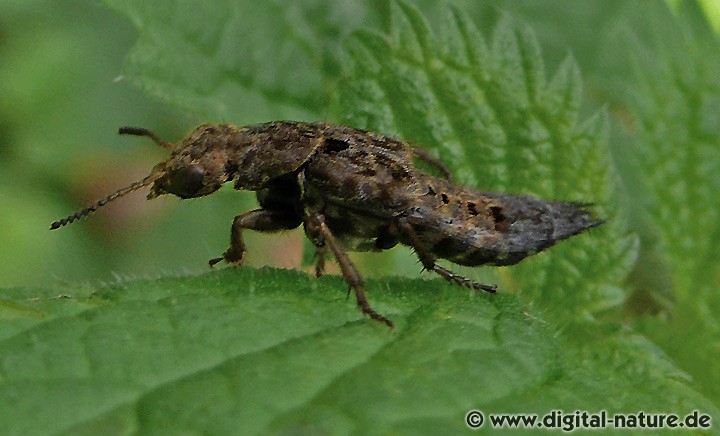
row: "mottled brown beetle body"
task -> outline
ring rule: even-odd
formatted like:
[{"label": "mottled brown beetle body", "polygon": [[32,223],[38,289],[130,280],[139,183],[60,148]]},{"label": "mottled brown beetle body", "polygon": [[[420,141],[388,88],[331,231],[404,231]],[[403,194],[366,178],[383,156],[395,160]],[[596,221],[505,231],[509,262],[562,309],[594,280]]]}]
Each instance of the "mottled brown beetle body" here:
[{"label": "mottled brown beetle body", "polygon": [[[365,314],[392,327],[392,322],[373,310],[365,298],[362,278],[345,251],[377,251],[391,248],[399,243],[412,247],[426,269],[437,273],[451,282],[494,293],[495,287],[476,283],[435,264],[436,259],[445,259],[460,265],[511,265],[556,243],[602,223],[580,203],[541,200],[533,197],[480,192],[456,186],[450,179],[450,173],[442,163],[423,150],[391,137],[354,128],[329,124],[280,121],[239,128],[229,124],[203,124],[177,146],[164,142],[147,129],[121,128],[120,133],[147,136],[173,153],[168,160],[157,165],[149,176],[52,225],[50,229],[56,229],[88,214],[110,201],[144,186],[152,185],[148,198],[170,193],[183,198],[200,197],[214,192],[227,182],[234,181],[235,189],[256,191],[260,208],[237,216],[233,221],[230,246],[220,258],[210,260],[211,266],[223,260],[236,264],[242,263],[245,250],[241,232],[246,229],[268,232],[290,229],[303,225],[306,234],[318,250],[317,276],[323,273],[325,249],[333,251],[345,278],[355,293],[358,305]],[[414,166],[414,157],[434,166],[444,177],[430,175]]]}]

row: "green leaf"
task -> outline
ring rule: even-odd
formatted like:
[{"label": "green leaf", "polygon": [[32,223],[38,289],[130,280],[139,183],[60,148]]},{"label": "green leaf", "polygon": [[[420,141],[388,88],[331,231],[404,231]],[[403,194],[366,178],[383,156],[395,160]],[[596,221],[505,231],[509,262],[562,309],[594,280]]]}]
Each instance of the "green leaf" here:
[{"label": "green leaf", "polygon": [[[375,307],[396,320],[396,332],[364,318],[345,297],[343,279],[329,276],[318,281],[296,272],[275,270],[228,269],[196,277],[142,281],[107,286],[96,290],[65,290],[59,299],[55,290],[18,290],[3,293],[0,358],[0,422],[5,430],[17,434],[32,430],[41,433],[98,428],[106,422],[123,423],[125,431],[169,430],[230,433],[237,429],[260,434],[270,428],[296,425],[304,419],[301,408],[339,420],[353,427],[373,425],[381,429],[399,420],[435,415],[442,419],[456,418],[453,427],[462,428],[462,407],[472,407],[473,398],[487,402],[543,382],[555,371],[554,351],[541,347],[550,337],[540,321],[526,316],[511,296],[495,298],[461,292],[439,280],[372,282],[369,286]],[[439,379],[451,383],[443,387],[436,384]],[[494,374],[499,371],[505,374],[501,380]]]},{"label": "green leaf", "polygon": [[[128,75],[154,94],[203,115],[242,121],[277,119],[289,112],[319,113],[335,85],[340,89],[331,117],[418,141],[450,163],[463,183],[475,187],[597,203],[598,213],[610,220],[604,227],[559,245],[517,267],[503,270],[503,292],[494,296],[472,293],[435,278],[429,281],[394,278],[366,281],[372,307],[396,321],[394,333],[362,316],[347,295],[342,277],[311,278],[295,271],[228,269],[197,276],[134,281],[92,287],[66,286],[1,290],[0,301],[0,426],[6,433],[258,433],[458,433],[465,430],[464,414],[473,407],[488,412],[548,413],[557,409],[619,412],[656,411],[684,414],[694,409],[720,417],[716,404],[698,392],[711,393],[713,361],[697,350],[719,343],[710,335],[691,340],[700,330],[678,329],[684,348],[666,346],[666,350],[685,351],[682,370],[645,337],[624,326],[591,318],[602,309],[615,306],[625,294],[621,284],[634,254],[634,239],[626,234],[607,154],[608,121],[604,109],[587,118],[579,113],[583,91],[578,65],[569,55],[549,80],[545,76],[546,60],[534,31],[502,13],[487,43],[470,16],[458,8],[446,8],[437,35],[420,12],[408,4],[390,2],[387,33],[363,30],[338,47],[344,34],[357,27],[343,2],[341,20],[328,19],[334,3],[321,1],[282,8],[279,3],[239,6],[215,2],[217,9],[187,2],[127,3],[106,1],[132,18],[142,36],[128,63]],[[223,193],[213,197],[220,202],[201,213],[204,233],[194,236],[201,247],[219,207],[235,208]],[[655,339],[672,332],[652,324],[646,328]],[[705,373],[687,365],[693,358],[705,366]],[[342,64],[342,75],[337,83],[329,78]],[[151,258],[128,251],[140,263]],[[172,247],[171,232],[162,232]]]},{"label": "green leaf", "polygon": [[[656,237],[659,243],[647,249],[656,252],[671,279],[674,302],[667,306],[673,315],[667,319],[643,320],[642,329],[665,348],[696,381],[701,390],[720,402],[720,375],[714,369],[720,354],[720,287],[720,250],[720,199],[717,194],[720,190],[720,91],[718,84],[720,73],[720,45],[705,19],[692,3],[686,2],[680,10],[680,18],[673,16],[665,7],[648,8],[650,36],[628,33],[632,37],[627,56],[636,74],[624,99],[632,114],[632,126],[635,137],[635,168],[643,185],[647,212],[644,216],[646,238]],[[703,349],[701,356],[692,350]]]},{"label": "green leaf", "polygon": [[678,298],[683,303],[693,304],[708,297],[697,293],[697,288],[703,289],[717,278],[719,254],[717,248],[720,241],[720,200],[716,194],[720,188],[720,127],[716,121],[720,110],[720,91],[717,85],[717,74],[720,70],[720,45],[707,27],[706,33],[695,36],[684,30],[690,27],[702,28],[708,23],[696,22],[681,27],[668,16],[662,16],[660,10],[658,21],[676,29],[675,38],[663,37],[661,50],[652,50],[636,45],[631,58],[648,62],[635,62],[636,82],[640,85],[635,90],[631,104],[638,132],[639,151],[646,164],[641,168],[649,197],[651,217],[660,232],[666,255],[671,258]]},{"label": "green leaf", "polygon": [[139,31],[140,37],[128,57],[126,76],[152,94],[197,114],[214,119],[233,120],[242,114],[245,121],[263,121],[280,113],[287,117],[300,117],[321,111],[329,97],[339,67],[337,58],[339,43],[346,34],[374,16],[375,10],[346,1],[332,2],[316,0],[293,5],[273,1],[261,2],[224,0],[219,2],[131,1],[103,0],[105,4],[128,16]]},{"label": "green leaf", "polygon": [[464,413],[472,408],[501,412],[513,411],[547,413],[557,408],[626,411],[629,405],[685,413],[696,407],[717,417],[718,410],[686,386],[685,377],[642,337],[594,328],[590,336],[573,329],[573,335],[594,338],[582,349],[555,335],[549,323],[532,314],[511,294],[492,296],[463,291],[438,279],[428,281],[400,279],[370,280],[367,287],[373,305],[396,322],[395,332],[365,318],[347,298],[342,277],[313,278],[294,271],[229,268],[198,276],[135,281],[90,288],[4,290],[0,310],[0,425],[7,434],[170,432],[174,433],[253,434],[305,431],[331,433],[427,433],[429,429],[464,430]]},{"label": "green leaf", "polygon": [[570,317],[583,317],[620,304],[624,297],[619,287],[634,259],[636,241],[625,232],[624,218],[617,212],[616,182],[609,167],[606,115],[602,111],[579,123],[578,113],[582,92],[582,83],[577,65],[569,56],[550,82],[546,82],[542,55],[534,33],[528,26],[516,26],[508,15],[501,16],[488,45],[470,20],[459,9],[447,8],[444,23],[437,38],[425,20],[415,9],[404,3],[392,3],[392,26],[401,30],[388,33],[364,32],[355,34],[347,44],[348,58],[338,100],[343,122],[393,134],[428,147],[453,168],[460,182],[480,190],[532,194],[540,197],[597,203],[598,215],[609,220],[605,226],[560,245],[507,270],[503,288],[521,289],[537,301],[544,301],[548,309],[563,312]]}]

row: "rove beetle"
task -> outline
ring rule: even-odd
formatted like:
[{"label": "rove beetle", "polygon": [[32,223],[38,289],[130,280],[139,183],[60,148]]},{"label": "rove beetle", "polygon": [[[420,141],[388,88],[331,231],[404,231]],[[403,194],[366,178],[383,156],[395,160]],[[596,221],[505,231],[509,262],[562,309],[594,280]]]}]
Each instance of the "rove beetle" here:
[{"label": "rove beetle", "polygon": [[[223,261],[240,266],[246,251],[242,236],[245,229],[269,233],[304,226],[304,232],[317,249],[316,276],[322,275],[326,250],[331,250],[363,313],[392,328],[393,322],[372,309],[365,296],[363,279],[345,251],[377,251],[389,249],[400,243],[412,247],[426,270],[433,271],[452,283],[494,293],[497,287],[474,282],[436,264],[437,258],[461,265],[512,265],[565,239],[604,223],[593,216],[586,203],[547,201],[528,196],[481,192],[455,185],[446,166],[425,150],[389,136],[341,125],[288,121],[279,121],[243,127],[226,124],[202,124],[177,145],[164,141],[146,128],[122,127],[118,133],[149,137],[160,146],[172,152],[169,159],[156,165],[148,176],[51,225],[51,229],[57,229],[88,215],[109,202],[151,184],[148,200],[167,193],[183,198],[201,197],[217,191],[224,183],[234,181],[234,189],[255,191],[260,208],[235,216],[231,229],[230,247],[220,257],[209,260],[211,266]],[[433,176],[415,166],[414,157],[438,169],[442,177]]]}]

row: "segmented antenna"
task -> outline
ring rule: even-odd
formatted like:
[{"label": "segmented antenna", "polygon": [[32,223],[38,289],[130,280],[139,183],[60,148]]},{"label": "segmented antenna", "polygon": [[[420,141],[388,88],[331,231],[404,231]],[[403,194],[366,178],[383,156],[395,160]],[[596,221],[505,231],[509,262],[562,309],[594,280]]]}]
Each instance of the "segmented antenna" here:
[{"label": "segmented antenna", "polygon": [[175,146],[171,143],[163,140],[159,138],[156,134],[149,130],[144,128],[136,127],[126,127],[128,126],[119,128],[118,133],[122,135],[125,134],[139,136],[144,136],[148,137],[154,141],[158,145],[173,152]]},{"label": "segmented antenna", "polygon": [[98,201],[94,204],[67,217],[58,221],[53,222],[50,229],[54,230],[71,223],[90,214],[110,202],[129,193],[149,185],[161,177],[165,173],[162,171],[158,171],[151,174],[143,179],[117,191]]},{"label": "segmented antenna", "polygon": [[[94,204],[67,217],[61,220],[51,223],[51,230],[57,229],[71,223],[88,215],[112,201],[129,193],[151,184],[163,175],[164,171],[158,170],[143,179],[117,191],[98,201]],[[158,145],[173,152],[175,147],[172,143],[162,140],[154,133],[148,129],[137,127],[126,127],[119,128],[118,134],[124,134],[149,137]]]}]

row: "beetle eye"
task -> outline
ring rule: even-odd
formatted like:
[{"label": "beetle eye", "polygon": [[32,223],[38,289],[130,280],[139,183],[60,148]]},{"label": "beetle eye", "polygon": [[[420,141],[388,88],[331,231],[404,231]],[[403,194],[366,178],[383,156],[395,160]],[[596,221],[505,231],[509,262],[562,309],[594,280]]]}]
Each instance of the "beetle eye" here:
[{"label": "beetle eye", "polygon": [[170,171],[163,180],[162,189],[169,193],[176,195],[182,198],[189,198],[196,197],[203,186],[203,179],[206,172],[198,165],[190,165]]}]

